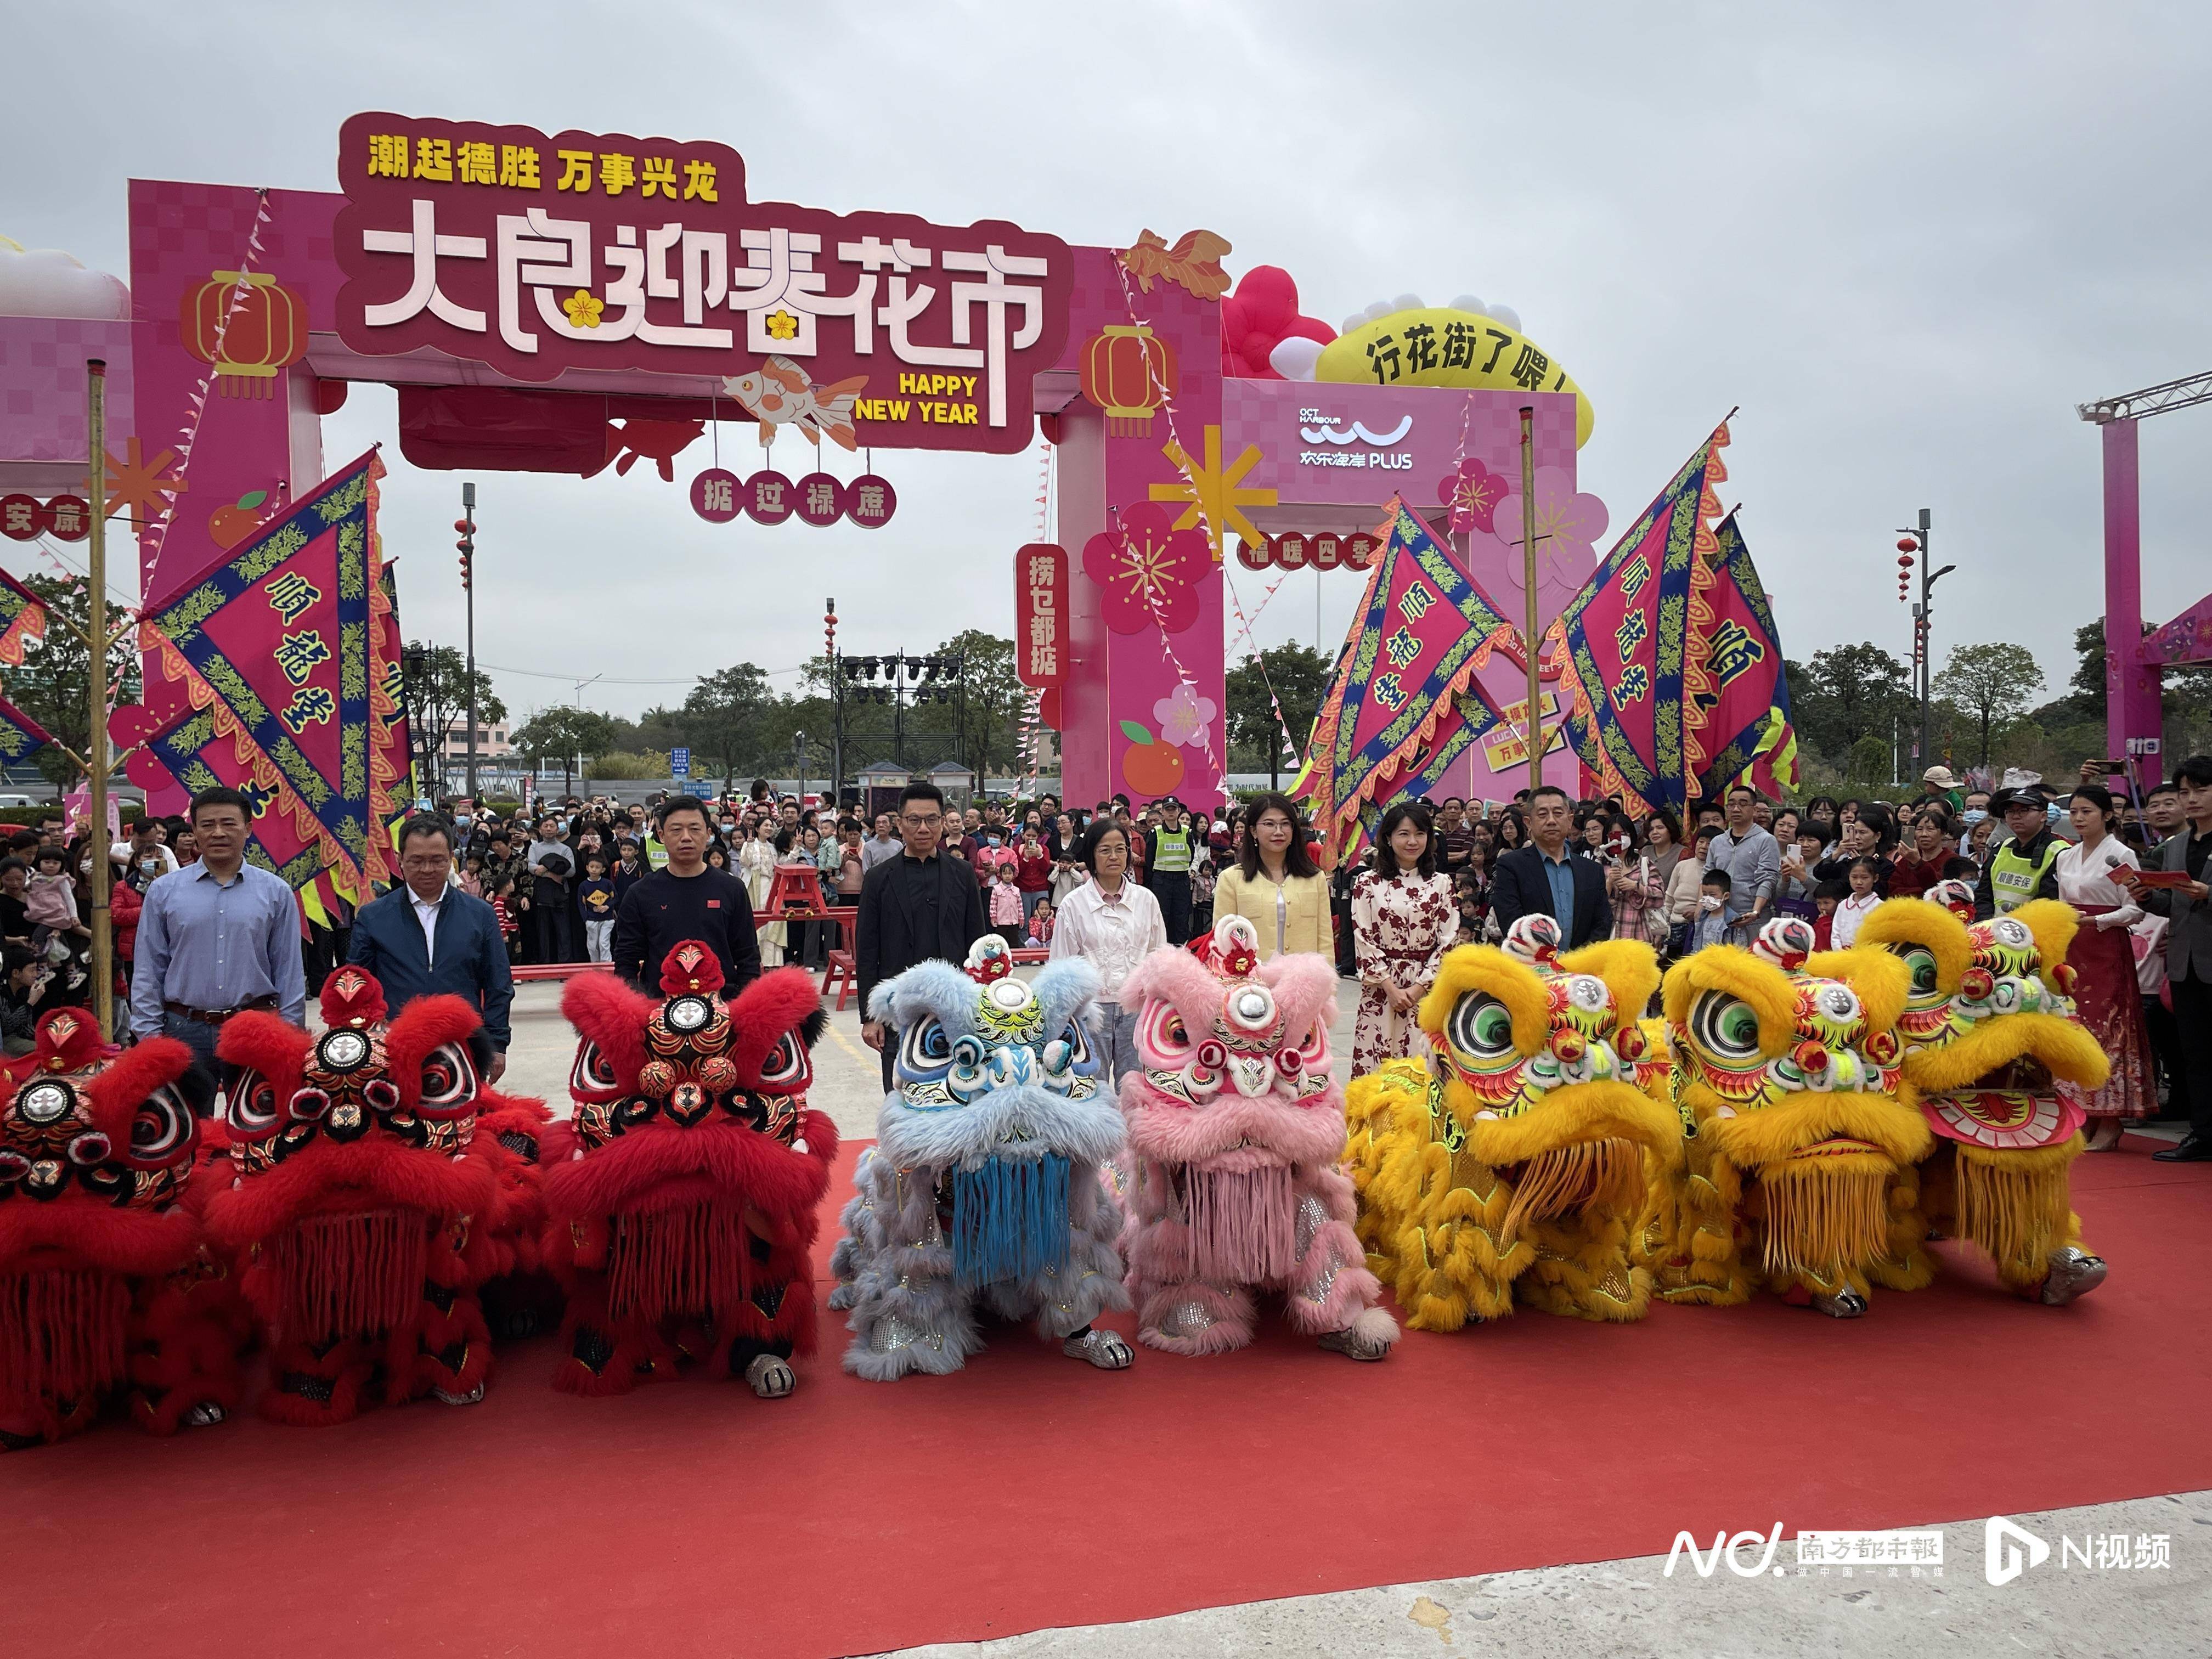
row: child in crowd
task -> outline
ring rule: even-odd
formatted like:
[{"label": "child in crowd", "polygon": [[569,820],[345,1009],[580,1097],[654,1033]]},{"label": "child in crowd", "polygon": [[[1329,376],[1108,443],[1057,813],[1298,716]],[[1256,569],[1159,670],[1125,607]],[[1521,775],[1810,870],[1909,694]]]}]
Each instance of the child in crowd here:
[{"label": "child in crowd", "polygon": [[1732,890],[1732,880],[1726,870],[1714,869],[1703,872],[1698,915],[1692,929],[1689,948],[1691,953],[1711,945],[1729,942],[1724,910]]},{"label": "child in crowd", "polygon": [[639,846],[634,838],[624,838],[620,845],[618,858],[611,878],[614,884],[616,902],[618,908],[622,898],[647,872]]},{"label": "child in crowd", "polygon": [[499,881],[490,899],[495,920],[511,964],[519,954],[520,922],[519,908],[515,896],[516,882],[510,875]]},{"label": "child in crowd", "polygon": [[1847,872],[1848,892],[1835,906],[1831,921],[1830,943],[1827,948],[1840,950],[1850,948],[1866,916],[1882,901],[1881,861],[1870,854],[1853,859]]},{"label": "child in crowd", "polygon": [[26,919],[34,930],[33,943],[41,946],[52,932],[71,930],[79,925],[74,884],[64,871],[64,854],[62,848],[48,845],[37,849],[35,872],[27,884],[23,899]]},{"label": "child in crowd", "polygon": [[615,924],[616,892],[613,882],[607,878],[605,859],[595,852],[586,858],[586,878],[576,889],[579,911],[584,920],[588,961],[611,962],[611,937]]},{"label": "child in crowd", "polygon": [[1054,919],[1052,903],[1048,900],[1039,902],[1030,915],[1025,944],[1030,948],[1049,948],[1052,941]]},{"label": "child in crowd", "polygon": [[988,884],[986,894],[988,915],[992,927],[1013,949],[1021,947],[1023,912],[1021,893],[1012,880],[1011,872],[994,866],[985,872]]},{"label": "child in crowd", "polygon": [[461,890],[471,896],[480,898],[484,896],[483,878],[483,859],[478,855],[471,853],[465,860],[458,884]]},{"label": "child in crowd", "polygon": [[1194,866],[1191,872],[1192,938],[1198,938],[1210,933],[1213,918],[1213,898],[1216,884],[1214,866],[1211,858],[1201,856]]},{"label": "child in crowd", "polygon": [[1814,896],[1815,949],[1824,951],[1832,948],[1832,928],[1835,914],[1841,902],[1850,894],[1847,882],[1832,878],[1817,884]]}]

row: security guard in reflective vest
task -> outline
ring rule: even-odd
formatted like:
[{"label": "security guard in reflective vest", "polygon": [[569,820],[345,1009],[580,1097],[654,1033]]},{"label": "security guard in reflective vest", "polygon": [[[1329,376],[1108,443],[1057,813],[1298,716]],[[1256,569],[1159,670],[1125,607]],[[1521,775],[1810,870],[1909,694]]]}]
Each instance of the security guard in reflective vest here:
[{"label": "security guard in reflective vest", "polygon": [[2031,899],[2059,897],[2055,861],[2063,844],[2049,828],[2047,811],[2050,797],[2040,786],[2027,786],[2001,792],[1991,801],[1991,811],[2002,812],[2009,836],[1997,845],[1978,884],[1976,915],[1978,919],[2006,914]]},{"label": "security guard in reflective vest", "polygon": [[1192,904],[1190,878],[1197,848],[1196,832],[1186,818],[1182,804],[1171,795],[1160,800],[1164,822],[1148,833],[1146,859],[1146,884],[1159,903],[1170,945],[1181,946],[1190,936]]}]

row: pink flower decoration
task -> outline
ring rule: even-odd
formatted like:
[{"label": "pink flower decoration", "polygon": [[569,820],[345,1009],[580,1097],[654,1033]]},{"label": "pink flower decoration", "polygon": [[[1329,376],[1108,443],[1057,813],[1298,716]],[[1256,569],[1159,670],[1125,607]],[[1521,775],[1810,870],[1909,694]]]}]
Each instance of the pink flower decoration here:
[{"label": "pink flower decoration", "polygon": [[1200,608],[1196,586],[1212,568],[1212,549],[1203,529],[1175,530],[1170,509],[1157,503],[1142,502],[1121,512],[1118,526],[1093,536],[1085,544],[1082,568],[1101,590],[1101,615],[1110,631],[1128,635],[1156,629],[1167,635],[1182,632],[1196,620]]},{"label": "pink flower decoration", "polygon": [[[1607,530],[1609,517],[1603,501],[1595,495],[1576,491],[1567,469],[1540,466],[1535,470],[1535,527],[1540,611],[1547,617],[1556,615],[1587,581],[1597,562],[1596,544]],[[1516,487],[1499,501],[1493,514],[1493,554],[1503,553],[1507,582],[1516,592],[1524,589],[1522,498]]]},{"label": "pink flower decoration", "polygon": [[1218,711],[1213,701],[1202,697],[1189,683],[1180,683],[1169,696],[1156,701],[1152,709],[1162,739],[1169,744],[1195,747],[1203,745],[1209,726]]},{"label": "pink flower decoration", "polygon": [[1493,533],[1495,508],[1510,488],[1504,477],[1490,471],[1482,458],[1471,456],[1462,459],[1456,472],[1439,481],[1438,502],[1451,508],[1450,531],[1457,534],[1476,530],[1485,536]]}]

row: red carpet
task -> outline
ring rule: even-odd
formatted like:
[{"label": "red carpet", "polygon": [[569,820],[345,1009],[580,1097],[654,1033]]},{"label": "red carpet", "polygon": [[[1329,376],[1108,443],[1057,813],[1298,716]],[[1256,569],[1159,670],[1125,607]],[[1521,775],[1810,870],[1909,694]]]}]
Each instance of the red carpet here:
[{"label": "red carpet", "polygon": [[117,1425],[63,1447],[0,1460],[0,1548],[8,1562],[8,1650],[43,1656],[394,1655],[844,1655],[1406,1580],[1664,1552],[1678,1528],[1868,1527],[1953,1520],[2212,1486],[2212,1438],[2197,1407],[2212,1364],[2212,1325],[2194,1299],[2212,1229],[2212,1166],[2154,1165],[2143,1142],[2076,1164],[2079,1207],[2113,1275],[2094,1297],[2063,1312],[2016,1303],[1946,1248],[1954,1276],[1928,1293],[1881,1296],[1869,1318],[1844,1326],[1769,1302],[1733,1310],[1658,1310],[1641,1326],[1602,1328],[1534,1314],[1448,1337],[1413,1334],[1389,1363],[1363,1367],[1273,1333],[1242,1356],[1194,1361],[1142,1351],[1130,1372],[1102,1376],[1015,1332],[954,1378],[864,1385],[820,1358],[788,1402],[757,1402],[740,1385],[678,1382],[607,1402],[553,1395],[547,1341],[510,1351],[486,1405],[380,1411],[338,1431],[277,1430],[252,1418],[159,1443]]}]

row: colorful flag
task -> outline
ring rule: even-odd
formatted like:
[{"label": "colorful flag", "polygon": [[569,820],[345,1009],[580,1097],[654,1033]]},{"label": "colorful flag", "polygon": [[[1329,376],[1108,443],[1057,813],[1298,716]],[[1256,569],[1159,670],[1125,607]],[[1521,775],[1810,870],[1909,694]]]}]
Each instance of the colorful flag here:
[{"label": "colorful flag", "polygon": [[1356,850],[1362,836],[1361,814],[1370,803],[1393,799],[1425,773],[1441,775],[1440,750],[1449,745],[1455,756],[1497,720],[1474,677],[1498,648],[1518,655],[1521,637],[1482,591],[1437,544],[1421,521],[1399,501],[1390,505],[1388,543],[1371,574],[1348,644],[1323,703],[1293,793],[1304,799],[1333,856]]},{"label": "colorful flag", "polygon": [[1703,643],[1708,690],[1701,696],[1708,763],[1697,781],[1699,798],[1717,798],[1740,780],[1776,799],[1796,786],[1796,740],[1782,651],[1769,603],[1733,513],[1716,529],[1715,581],[1707,597],[1712,620]]},{"label": "colorful flag", "polygon": [[1664,808],[1680,814],[1705,762],[1703,728],[1711,702],[1705,659],[1691,644],[1705,637],[1711,621],[1708,601],[1717,546],[1710,522],[1720,511],[1712,487],[1727,476],[1718,452],[1729,441],[1723,422],[1602,559],[1589,580],[1546,632],[1547,664],[1559,668],[1569,740],[1597,781],[1596,795],[1619,797],[1632,813]]},{"label": "colorful flag", "polygon": [[44,638],[47,619],[45,603],[9,574],[0,571],[0,664],[14,666],[21,666],[26,642]]},{"label": "colorful flag", "polygon": [[12,766],[27,760],[38,751],[54,741],[43,727],[4,698],[0,698],[0,764]]},{"label": "colorful flag", "polygon": [[[395,708],[388,687],[386,592],[381,581],[374,525],[381,465],[373,450],[278,514],[222,562],[142,622],[140,644],[150,659],[146,696],[150,721],[180,744],[189,736],[201,775],[246,793],[283,826],[256,824],[276,868],[301,888],[299,849],[313,848],[325,879],[338,894],[365,899],[369,881],[389,878],[392,864],[387,835],[397,773],[385,742]],[[186,716],[206,714],[204,730]]]}]

